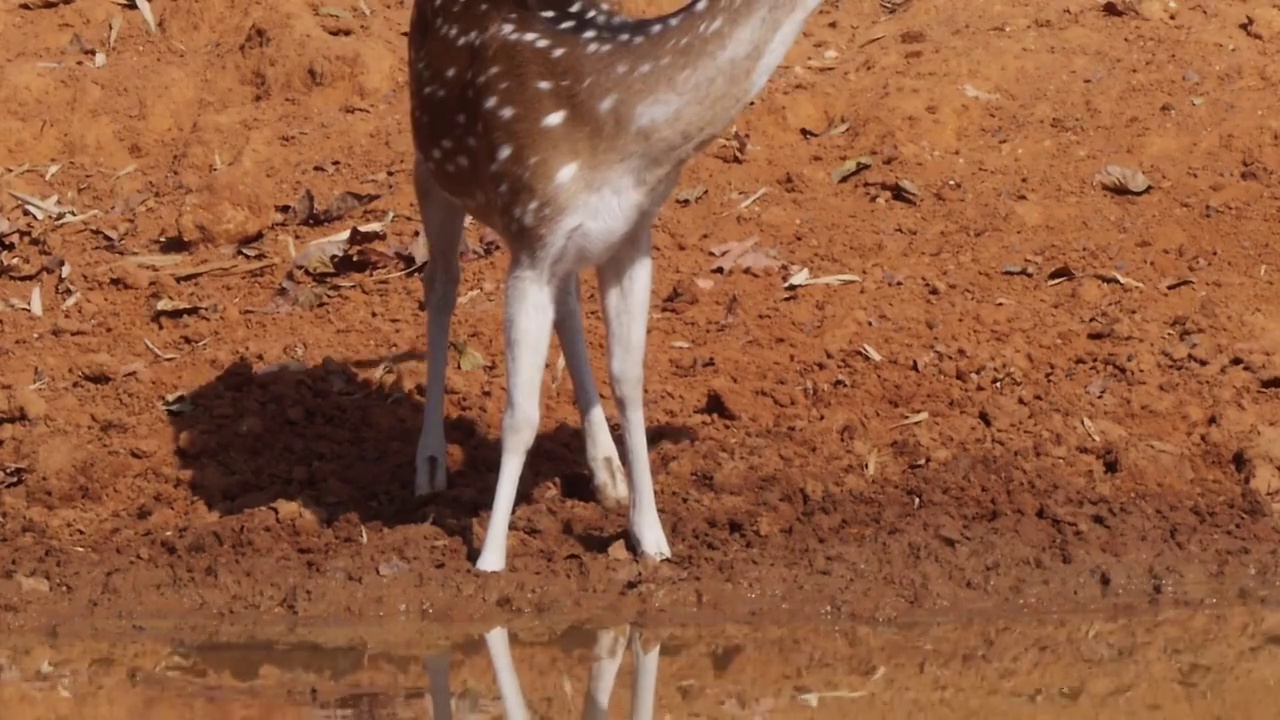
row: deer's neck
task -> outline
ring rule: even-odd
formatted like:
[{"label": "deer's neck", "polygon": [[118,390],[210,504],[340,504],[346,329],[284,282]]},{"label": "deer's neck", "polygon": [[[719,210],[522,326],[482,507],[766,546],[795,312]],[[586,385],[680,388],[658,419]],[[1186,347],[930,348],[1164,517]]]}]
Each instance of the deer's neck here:
[{"label": "deer's neck", "polygon": [[663,18],[641,22],[650,36],[645,42],[632,45],[616,56],[601,59],[619,61],[618,68],[628,67],[616,92],[630,101],[619,107],[618,123],[638,136],[643,145],[682,161],[717,135],[763,89],[821,0],[697,0]]}]

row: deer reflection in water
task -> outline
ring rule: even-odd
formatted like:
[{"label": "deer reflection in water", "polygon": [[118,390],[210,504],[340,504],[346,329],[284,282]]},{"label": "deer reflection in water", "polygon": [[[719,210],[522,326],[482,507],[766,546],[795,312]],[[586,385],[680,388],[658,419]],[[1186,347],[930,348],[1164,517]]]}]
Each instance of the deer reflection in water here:
[{"label": "deer reflection in water", "polygon": [[[659,663],[660,643],[646,643],[639,628],[627,627],[606,629],[597,632],[582,713],[583,720],[602,720],[608,717],[608,708],[614,685],[629,644],[635,663],[630,719],[635,720],[650,720],[654,715]],[[500,697],[502,716],[508,720],[527,720],[533,716],[527,705],[512,654],[507,628],[500,626],[485,632],[484,639],[493,669]],[[446,651],[426,657],[424,664],[430,680],[430,692],[426,700],[433,720],[477,720],[494,716],[490,712],[474,707],[456,707],[449,681],[452,652]]]}]

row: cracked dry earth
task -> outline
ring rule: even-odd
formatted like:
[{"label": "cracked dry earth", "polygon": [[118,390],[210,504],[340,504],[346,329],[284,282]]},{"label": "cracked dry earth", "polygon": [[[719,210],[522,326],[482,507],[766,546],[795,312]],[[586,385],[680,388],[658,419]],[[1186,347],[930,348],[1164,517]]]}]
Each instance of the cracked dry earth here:
[{"label": "cracked dry earth", "polygon": [[[890,620],[975,609],[1180,605],[1267,600],[1280,563],[1280,316],[1277,312],[1280,39],[1278,11],[1244,2],[1132,3],[1056,2],[910,3],[888,16],[875,2],[826,2],[760,98],[691,166],[658,221],[647,386],[654,472],[675,561],[642,568],[619,546],[625,518],[592,504],[570,386],[550,366],[543,423],[513,521],[509,573],[493,578],[472,573],[466,553],[483,531],[496,472],[503,393],[499,292],[507,258],[477,226],[464,270],[447,404],[452,490],[426,502],[412,499],[413,455],[420,422],[424,319],[412,254],[418,223],[412,188],[404,59],[406,3],[376,0],[354,5],[211,0],[153,4],[155,34],[137,10],[101,1],[4,11],[0,28],[0,465],[0,623],[13,632],[59,627],[128,627],[164,617],[180,626],[396,616],[458,622],[501,617],[795,619]],[[342,252],[290,271],[292,251],[359,224],[366,227]],[[1104,167],[1139,169],[1152,186],[1140,195],[1106,190]],[[587,280],[588,336],[601,378],[602,333],[593,280]],[[804,267],[812,277],[854,274],[860,282],[785,286]],[[711,250],[756,238],[737,263]],[[630,11],[659,12],[674,2],[630,2]]]}]

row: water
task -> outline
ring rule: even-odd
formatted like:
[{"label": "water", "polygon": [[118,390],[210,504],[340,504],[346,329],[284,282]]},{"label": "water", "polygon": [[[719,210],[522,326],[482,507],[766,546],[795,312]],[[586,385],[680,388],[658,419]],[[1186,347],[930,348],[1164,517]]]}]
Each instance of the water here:
[{"label": "water", "polygon": [[509,626],[459,628],[407,622],[310,626],[162,624],[111,629],[65,627],[42,635],[12,634],[0,642],[0,717],[10,720],[57,718],[175,718],[347,720],[521,718],[1162,718],[1272,718],[1280,701],[1280,610],[1255,606],[1205,611],[1153,610],[1140,613],[1037,616],[992,614],[867,625],[722,625],[706,620],[669,627],[632,624],[588,627],[521,620]]}]

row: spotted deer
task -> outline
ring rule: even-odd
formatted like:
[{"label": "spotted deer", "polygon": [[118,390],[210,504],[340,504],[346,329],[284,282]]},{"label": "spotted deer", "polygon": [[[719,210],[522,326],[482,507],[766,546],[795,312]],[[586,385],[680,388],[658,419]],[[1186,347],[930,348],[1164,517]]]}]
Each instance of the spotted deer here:
[{"label": "spotted deer", "polygon": [[[423,278],[427,310],[427,374],[424,422],[417,450],[415,492],[420,495],[446,488],[446,449],[443,414],[447,346],[460,276],[458,257],[466,213],[497,232],[512,255],[505,285],[504,332],[508,392],[501,430],[501,459],[488,527],[475,567],[495,573],[506,569],[509,524],[523,467],[540,423],[541,387],[553,329],[559,339],[580,414],[596,497],[605,506],[629,505],[628,531],[636,552],[662,560],[672,555],[657,507],[647,447],[643,391],[645,350],[652,268],[650,226],[688,160],[714,139],[763,88],[821,0],[694,0],[666,16],[633,19],[591,0],[414,0],[409,33],[409,69],[416,191],[429,250]],[[627,463],[624,471],[602,407],[585,344],[578,274],[592,267],[597,271],[607,336],[609,375],[620,418]]]}]

